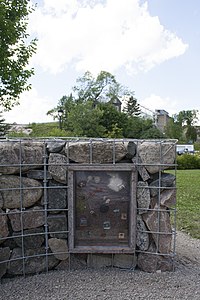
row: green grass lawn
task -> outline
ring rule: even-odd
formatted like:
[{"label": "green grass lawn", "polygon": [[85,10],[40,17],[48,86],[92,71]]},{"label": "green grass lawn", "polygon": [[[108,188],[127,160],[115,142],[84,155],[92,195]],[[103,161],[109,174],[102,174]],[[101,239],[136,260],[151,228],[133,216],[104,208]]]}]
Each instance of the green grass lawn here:
[{"label": "green grass lawn", "polygon": [[176,217],[177,225],[177,229],[182,230],[188,233],[193,237],[200,239],[200,170],[178,170],[177,173],[177,219]]}]

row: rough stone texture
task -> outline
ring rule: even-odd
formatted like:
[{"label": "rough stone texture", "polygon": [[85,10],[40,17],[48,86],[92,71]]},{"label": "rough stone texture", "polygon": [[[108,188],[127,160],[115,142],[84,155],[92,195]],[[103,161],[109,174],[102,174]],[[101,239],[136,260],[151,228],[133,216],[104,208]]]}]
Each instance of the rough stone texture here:
[{"label": "rough stone texture", "polygon": [[[24,260],[25,274],[30,274],[39,273],[45,271],[47,266],[46,267],[46,262],[45,249],[43,248],[40,248],[36,249],[29,249],[25,250],[25,256]],[[8,266],[8,274],[13,275],[22,275],[23,273],[23,261],[22,257],[23,257],[21,248],[17,248],[13,249],[12,254],[10,259],[14,261],[9,261]],[[54,255],[48,255],[48,268],[51,269],[57,265],[58,264],[58,260],[56,259]],[[28,259],[28,256],[36,256],[34,257],[29,257]]]},{"label": "rough stone texture", "polygon": [[66,155],[69,154],[70,161],[71,160],[80,163],[102,163],[100,164],[107,163],[113,163],[113,158],[116,162],[119,161],[128,154],[127,146],[128,148],[128,143],[118,142],[115,143],[111,142],[97,141],[93,141],[91,144],[90,141],[83,141],[81,142],[71,142],[68,144],[66,144],[66,150],[65,148]]},{"label": "rough stone texture", "polygon": [[161,193],[165,187],[173,187],[174,185],[175,180],[175,176],[173,174],[163,173],[162,172],[160,180],[159,178],[150,183],[149,185],[150,189],[150,193],[152,197],[154,197],[159,194],[159,188]]},{"label": "rough stone texture", "polygon": [[116,267],[126,269],[134,269],[136,267],[137,263],[137,259],[135,255],[133,254],[116,254],[114,255],[113,266]]},{"label": "rough stone texture", "polygon": [[68,250],[67,241],[63,239],[51,238],[48,241],[49,246],[52,252],[57,259],[62,260],[66,260],[69,256]]},{"label": "rough stone texture", "polygon": [[161,205],[169,208],[173,206],[175,206],[176,202],[176,190],[174,189],[170,190],[165,190],[162,192],[160,197],[161,201]]},{"label": "rough stone texture", "polygon": [[[24,236],[23,239],[23,247],[26,249],[36,249],[41,247],[45,240],[44,232],[44,228],[42,227],[37,227],[39,228],[34,228],[28,229],[23,231]],[[14,232],[13,235],[14,240],[18,247],[22,248],[22,241],[21,232]],[[16,237],[16,236],[20,236],[21,237]]]},{"label": "rough stone texture", "polygon": [[169,256],[165,256],[153,254],[143,253],[139,253],[138,258],[138,266],[141,270],[146,272],[153,273],[159,270],[160,271],[164,272],[173,270],[173,264],[172,260]]},{"label": "rough stone texture", "polygon": [[0,193],[0,208],[3,208],[3,198],[1,192]]},{"label": "rough stone texture", "polygon": [[7,237],[9,235],[8,222],[7,224],[8,219],[6,214],[5,213],[1,208],[0,210],[0,244],[4,242],[4,239],[2,241],[1,238],[3,238]]},{"label": "rough stone texture", "polygon": [[140,165],[142,163],[141,159],[139,155],[138,155],[132,159],[133,164],[136,165],[136,168],[143,181],[148,181],[146,180],[150,179],[150,175],[149,174],[144,166]]},{"label": "rough stone texture", "polygon": [[[160,171],[160,170],[169,169],[168,165],[174,163],[176,154],[175,149],[175,144],[174,144],[170,142],[155,142],[143,141],[145,142],[138,143],[138,147],[137,152],[138,150],[141,160],[141,161],[145,166],[145,167],[150,174],[153,174]],[[163,166],[159,165],[161,164],[165,164]]]},{"label": "rough stone texture", "polygon": [[11,237],[13,236],[10,236],[4,241],[2,246],[5,247],[9,247],[11,250],[18,247],[13,238]]},{"label": "rough stone texture", "polygon": [[[176,151],[173,143],[167,142],[138,141],[137,145],[133,142],[114,142],[114,140],[107,141],[103,140],[84,140],[75,142],[67,141],[52,141],[41,143],[41,164],[47,159],[42,154],[48,155],[47,161],[48,165],[46,175],[41,165],[25,167],[26,160],[22,161],[22,178],[15,175],[0,175],[0,208],[4,208],[0,211],[0,240],[4,248],[11,249],[12,254],[11,259],[19,258],[19,260],[10,261],[8,275],[23,274],[23,259],[22,254],[24,250],[25,274],[37,273],[45,271],[47,259],[50,263],[50,268],[63,269],[82,269],[86,267],[99,268],[111,266],[121,268],[134,269],[136,265],[143,270],[149,272],[172,270],[172,262],[171,257],[164,254],[170,253],[172,236],[168,209],[175,204],[175,175],[162,173],[159,181],[160,171],[168,167],[159,164],[169,164],[174,162],[168,160],[169,153]],[[135,261],[137,256],[128,254],[83,254],[72,255],[68,253],[67,240],[68,234],[67,213],[62,210],[67,208],[67,187],[63,188],[67,183],[67,170],[72,162],[101,164],[114,163],[132,163],[136,166],[136,170],[139,181],[137,187],[137,221],[136,244],[139,255],[139,262]],[[21,145],[30,144],[28,150],[22,150],[21,156],[31,160],[30,153],[35,151],[33,142],[22,142]],[[12,148],[10,152],[15,153],[17,158],[19,163],[19,143],[10,143]],[[1,169],[10,172],[19,173],[19,166],[10,166],[6,162],[7,166]],[[45,241],[44,228],[48,230],[49,253],[45,253]],[[47,188],[43,194],[42,185],[44,179],[48,179]],[[160,221],[160,233],[152,233],[158,230],[158,221]],[[20,187],[24,187],[21,191],[23,203],[20,202]],[[160,204],[163,211],[158,215],[158,208]],[[10,220],[8,221],[6,214],[1,214],[5,210]],[[5,239],[1,236],[1,231],[4,231]],[[3,262],[4,269],[1,274],[5,275],[5,267]],[[31,199],[27,199],[26,190]],[[30,259],[25,256],[36,256]],[[47,211],[39,211],[44,209],[44,204]],[[21,222],[24,226],[21,232]],[[29,182],[26,187],[26,180]],[[9,225],[9,235],[7,222]],[[2,149],[0,145],[0,154]],[[161,252],[159,256],[157,251]],[[6,191],[3,189],[11,189]],[[35,195],[39,191],[39,195]],[[156,209],[153,211],[148,209]]]},{"label": "rough stone texture", "polygon": [[[10,256],[10,248],[8,247],[3,247],[5,248],[0,248],[0,279],[2,278],[5,273],[6,275],[7,267],[7,262],[4,262],[5,261],[9,260]],[[3,261],[4,263],[2,263]]]},{"label": "rough stone texture", "polygon": [[[58,184],[58,182],[54,181],[50,180],[52,181],[49,181],[47,193],[48,201],[48,209],[59,209],[61,210],[67,207],[67,189],[65,188],[55,188],[57,185],[62,186],[62,184]],[[56,211],[53,212],[56,213]]]},{"label": "rough stone texture", "polygon": [[138,267],[143,271],[151,273],[158,271],[164,272],[167,271],[172,271],[173,269],[173,262],[171,257],[166,255],[159,255],[155,254],[156,252],[156,246],[153,240],[151,239],[149,247],[147,251],[148,253],[143,252],[138,254],[138,259],[137,264],[138,262]]},{"label": "rough stone texture", "polygon": [[91,268],[102,268],[112,266],[112,255],[107,255],[103,254],[105,255],[97,254],[88,254],[87,262],[87,266]]},{"label": "rough stone texture", "polygon": [[61,140],[57,140],[55,141],[48,141],[47,143],[47,147],[46,145],[47,150],[51,153],[57,153],[61,151],[64,147],[66,143],[65,141]]},{"label": "rough stone texture", "polygon": [[61,261],[60,262],[55,268],[57,270],[79,270],[86,269],[87,267],[87,261],[86,263],[87,258],[87,254],[75,254],[77,255],[71,254],[68,258],[68,259]]},{"label": "rough stone texture", "polygon": [[155,210],[154,210],[142,215],[143,219],[145,222],[149,230],[153,232],[160,232],[158,233],[152,233],[153,238],[159,252],[165,254],[170,253],[171,249],[172,233],[171,235],[172,229],[171,231],[170,217],[169,212],[165,209],[166,208],[161,206],[160,209],[165,211],[159,211],[158,207],[156,205]]},{"label": "rough stone texture", "polygon": [[0,167],[0,172],[3,174],[14,174],[19,173],[20,169],[19,165],[20,163],[20,159],[21,157],[22,171],[26,171],[30,169],[34,169],[37,168],[43,164],[43,158],[44,144],[40,142],[32,142],[34,141],[26,142],[15,142],[5,141],[0,143],[0,165],[6,165]]},{"label": "rough stone texture", "polygon": [[[37,206],[34,207],[26,210],[27,211],[22,211],[22,217],[23,229],[27,229],[36,228],[41,226],[44,225],[45,221],[45,215],[44,211],[40,211],[44,208]],[[13,210],[12,209],[8,215],[8,216],[11,222],[11,224],[13,231],[20,231],[21,229],[21,215],[20,210],[16,209]]]},{"label": "rough stone texture", "polygon": [[[27,173],[27,177],[30,178],[38,180],[44,180],[45,176],[44,170],[29,170]],[[47,180],[52,179],[52,177],[49,172],[46,172],[46,178]]]},{"label": "rough stone texture", "polygon": [[136,244],[140,251],[146,251],[149,247],[149,234],[146,232],[147,230],[146,226],[143,220],[142,219],[141,215],[137,215],[137,225],[136,240]]},{"label": "rough stone texture", "polygon": [[49,232],[51,237],[63,239],[67,238],[67,232],[63,232],[68,230],[67,219],[67,218],[65,213],[61,213],[63,214],[49,215],[47,219]]},{"label": "rough stone texture", "polygon": [[139,181],[137,184],[137,195],[138,213],[141,214],[147,212],[147,211],[149,208],[151,199],[150,198],[150,192],[148,187],[148,183],[147,182]]},{"label": "rough stone texture", "polygon": [[61,154],[55,153],[50,153],[49,158],[49,160],[48,165],[49,163],[48,170],[49,172],[55,180],[61,183],[67,183],[67,172],[68,164],[67,157]]},{"label": "rough stone texture", "polygon": [[136,155],[137,146],[136,145],[134,142],[128,142],[127,147],[127,151],[126,158],[131,159]]},{"label": "rough stone texture", "polygon": [[[34,204],[41,198],[42,194],[42,188],[41,184],[37,181],[36,180],[23,177],[22,176],[21,180],[19,176],[11,175],[4,175],[0,176],[0,189],[9,189],[7,190],[2,190],[1,192],[3,199],[3,208],[9,209],[16,208],[20,208],[21,206],[21,200],[22,202],[22,207],[28,207],[33,205]],[[20,194],[20,187],[22,188],[22,189]]]},{"label": "rough stone texture", "polygon": [[167,207],[167,208],[171,208],[171,207],[175,206],[176,202],[176,190],[174,189],[169,189],[162,191],[160,195],[160,199],[159,199],[159,195],[156,196],[151,198],[151,207],[153,210],[155,206],[159,204],[159,201],[161,205]]}]

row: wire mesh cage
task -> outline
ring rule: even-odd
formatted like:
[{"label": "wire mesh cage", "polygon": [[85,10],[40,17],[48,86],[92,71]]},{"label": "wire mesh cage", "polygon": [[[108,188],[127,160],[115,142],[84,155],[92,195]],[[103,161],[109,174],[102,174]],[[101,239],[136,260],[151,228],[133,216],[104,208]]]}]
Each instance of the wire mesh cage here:
[{"label": "wire mesh cage", "polygon": [[176,223],[176,140],[101,139],[65,138],[51,139],[8,139],[0,140],[0,277],[31,274],[48,271],[54,269],[73,269],[93,267],[115,267],[127,269],[133,269],[137,268],[149,272],[174,270]]}]

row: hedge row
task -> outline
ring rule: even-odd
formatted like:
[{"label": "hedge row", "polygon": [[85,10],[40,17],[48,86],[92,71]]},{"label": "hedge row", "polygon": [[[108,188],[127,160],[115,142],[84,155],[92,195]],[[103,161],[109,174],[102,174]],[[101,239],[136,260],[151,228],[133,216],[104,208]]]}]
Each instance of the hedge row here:
[{"label": "hedge row", "polygon": [[187,154],[182,154],[184,155],[177,156],[177,161],[178,167],[176,168],[181,169],[200,169],[200,155],[194,154],[195,155]]}]

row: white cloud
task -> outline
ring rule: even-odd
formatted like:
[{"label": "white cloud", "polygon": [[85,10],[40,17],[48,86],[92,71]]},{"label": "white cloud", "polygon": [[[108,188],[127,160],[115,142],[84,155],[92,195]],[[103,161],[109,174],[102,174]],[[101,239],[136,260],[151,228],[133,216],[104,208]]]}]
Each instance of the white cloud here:
[{"label": "white cloud", "polygon": [[56,104],[51,103],[50,99],[40,97],[37,92],[36,89],[32,88],[32,90],[23,93],[20,98],[20,105],[19,105],[15,107],[9,112],[7,112],[3,113],[3,117],[5,118],[5,122],[10,123],[12,123],[11,124],[15,122],[18,124],[27,124],[35,122],[49,122],[53,121],[52,117],[46,115],[47,111],[51,109]]},{"label": "white cloud", "polygon": [[81,0],[44,0],[44,4],[40,6],[32,16],[30,25],[33,33],[39,38],[37,54],[34,57],[33,62],[41,66],[44,70],[49,71],[55,74],[64,70],[69,65],[73,64],[77,71],[89,71],[96,73],[102,70],[110,71],[111,73],[124,66],[129,72],[134,73],[141,71],[147,71],[153,67],[165,61],[183,54],[187,50],[187,45],[177,36],[163,27],[160,22],[159,18],[151,16],[148,10],[147,2],[143,4],[138,0],[125,0],[121,1],[111,0],[103,1]]},{"label": "white cloud", "polygon": [[176,101],[169,98],[170,97],[163,98],[160,96],[153,94],[151,94],[151,95],[140,101],[138,103],[144,107],[151,110],[151,111],[155,112],[156,109],[163,109],[168,112],[170,116],[174,115],[176,113],[180,111],[178,110],[177,109],[177,103]]}]

